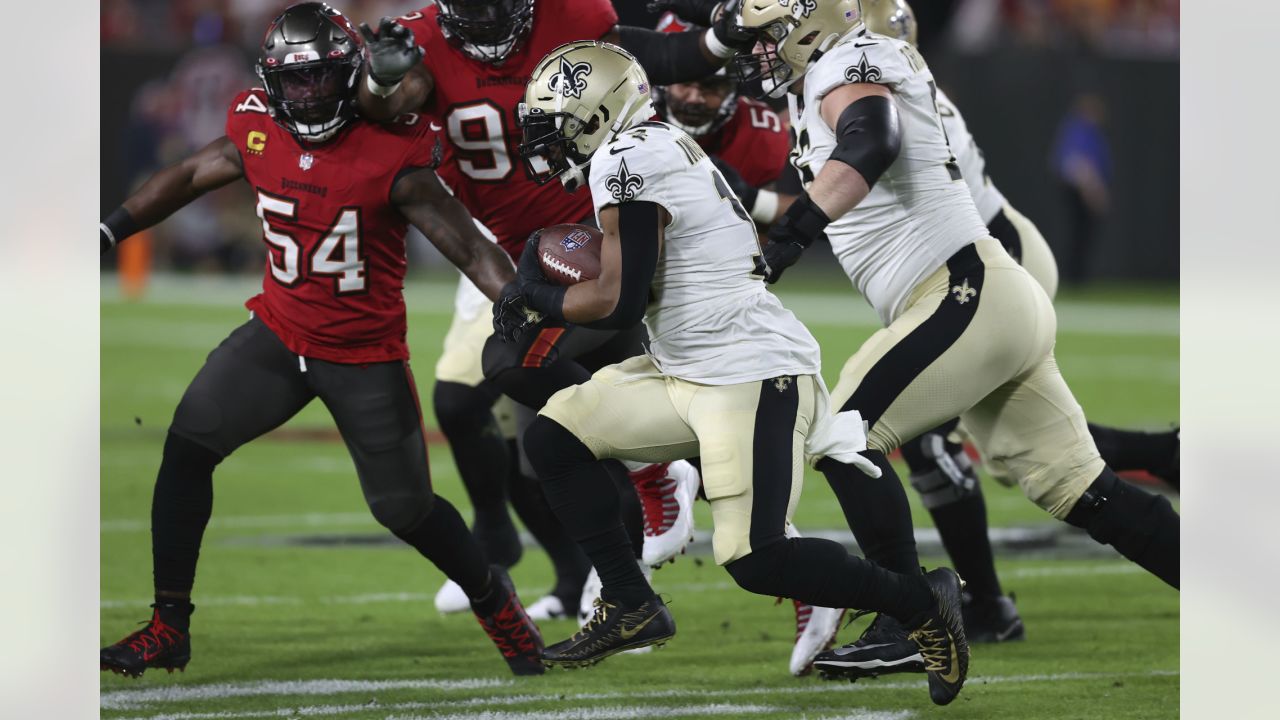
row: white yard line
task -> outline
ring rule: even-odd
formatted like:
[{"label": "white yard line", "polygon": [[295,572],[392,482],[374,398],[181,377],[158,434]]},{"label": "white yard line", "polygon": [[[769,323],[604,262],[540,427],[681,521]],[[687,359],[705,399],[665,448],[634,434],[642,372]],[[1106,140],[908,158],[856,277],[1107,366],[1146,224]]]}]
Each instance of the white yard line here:
[{"label": "white yard line", "polygon": [[[1177,306],[1163,304],[1085,301],[1062,301],[1055,304],[1060,332],[1105,335],[1177,336],[1179,332],[1179,310]],[[198,277],[158,274],[151,279],[147,295],[137,302],[141,304],[242,307],[245,300],[261,291],[261,279],[244,277]],[[854,291],[815,293],[783,289],[779,294],[785,304],[806,324],[841,327],[876,328],[880,321],[871,309]],[[453,315],[455,282],[439,280],[410,280],[405,287],[406,304],[411,314],[449,316]],[[105,303],[121,302],[118,284],[114,275],[103,275],[100,298]],[[190,342],[191,335],[148,335],[135,338],[141,343]],[[104,342],[111,342],[111,336],[104,331]]]},{"label": "white yard line", "polygon": [[[258,515],[213,517],[207,526],[212,529],[247,529],[293,527],[315,527],[328,528],[342,526],[360,526],[377,527],[376,523],[368,511],[356,513],[313,513],[282,515]],[[114,519],[102,520],[100,524],[100,532],[141,532],[150,530],[150,519],[138,518],[134,519]]]},{"label": "white yard line", "polygon": [[[344,595],[312,597],[267,595],[260,596],[248,595],[212,596],[198,598],[200,606],[263,606],[296,605],[357,605],[391,603],[426,603],[434,597],[430,594],[422,593],[389,591]],[[1008,579],[1102,575],[1120,575],[1139,574],[1146,571],[1127,562],[1118,562],[1110,564],[1090,565],[1049,565],[1014,568],[1002,572],[1001,576]],[[660,575],[654,583],[659,591],[674,593],[694,593],[735,589],[736,585],[729,581],[702,583],[662,583]],[[152,601],[148,598],[106,599],[100,601],[100,609],[143,608]]]},{"label": "white yard line", "polygon": [[[266,681],[175,686],[106,692],[100,697],[103,710],[141,709],[158,703],[206,701],[232,697],[361,694],[390,690],[431,690],[464,691],[510,688],[514,682],[503,680],[468,679],[451,681],[413,680],[348,680]],[[517,695],[498,694],[473,698],[421,703],[424,708],[460,708],[478,705],[509,705],[553,701],[557,702],[711,698],[726,696],[799,695],[918,689],[927,688],[927,681],[923,678],[912,681],[881,681],[852,684],[830,682],[800,687],[765,687],[714,689],[671,689],[630,693],[617,692],[565,694],[552,692]],[[376,706],[372,704],[303,707],[278,705],[274,708],[254,711],[191,713],[187,712],[139,716],[128,720],[212,720],[216,718],[266,718],[365,712]],[[1143,672],[1034,674],[999,676],[974,675],[967,680],[971,684],[1023,684],[1179,676],[1177,670],[1153,670]],[[418,709],[419,703],[377,706],[381,709]],[[550,720],[567,720],[562,711],[557,711]],[[652,713],[657,707],[646,705]]]}]

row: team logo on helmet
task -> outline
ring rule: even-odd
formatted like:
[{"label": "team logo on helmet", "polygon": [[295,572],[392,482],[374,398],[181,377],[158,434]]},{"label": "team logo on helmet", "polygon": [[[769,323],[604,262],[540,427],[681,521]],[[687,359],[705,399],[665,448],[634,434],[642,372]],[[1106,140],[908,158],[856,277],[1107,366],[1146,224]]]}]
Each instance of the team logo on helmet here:
[{"label": "team logo on helmet", "polygon": [[792,9],[793,15],[801,17],[808,18],[817,8],[817,0],[796,0]]},{"label": "team logo on helmet", "polygon": [[849,67],[845,72],[845,79],[852,83],[874,83],[882,79],[882,71],[877,67],[869,64],[865,52],[862,56],[857,65]]},{"label": "team logo on helmet", "polygon": [[591,73],[591,65],[585,62],[577,63],[572,63],[564,56],[560,57],[559,72],[552,75],[548,82],[548,88],[566,97],[580,98],[587,85],[586,77]]},{"label": "team logo on helmet", "polygon": [[575,229],[562,238],[561,243],[566,252],[573,252],[589,243],[591,238],[590,234],[585,231]]},{"label": "team logo on helmet", "polygon": [[631,174],[628,169],[624,157],[621,162],[617,173],[606,179],[605,186],[610,192],[615,202],[624,202],[633,200],[639,190],[643,188],[644,184],[643,178],[638,175]]}]

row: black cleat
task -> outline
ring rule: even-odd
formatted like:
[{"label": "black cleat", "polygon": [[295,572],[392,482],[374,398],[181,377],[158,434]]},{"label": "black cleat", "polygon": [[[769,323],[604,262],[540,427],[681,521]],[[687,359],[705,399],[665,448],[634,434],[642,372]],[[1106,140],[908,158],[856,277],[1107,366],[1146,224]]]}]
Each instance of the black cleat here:
[{"label": "black cleat", "polygon": [[183,672],[191,657],[190,633],[179,630],[161,621],[159,606],[153,604],[153,618],[141,629],[131,634],[115,644],[101,649],[100,654],[100,669],[133,678],[140,678],[148,668],[163,668],[171,673],[175,669]]},{"label": "black cleat", "polygon": [[955,572],[948,568],[938,568],[924,575],[934,598],[934,606],[919,614],[908,623],[908,638],[916,644],[924,661],[932,701],[939,706],[949,704],[959,693],[967,676],[970,654],[961,612],[963,582]]},{"label": "black cleat", "polygon": [[860,678],[907,672],[925,672],[925,662],[916,644],[908,638],[908,631],[896,620],[887,614],[878,614],[855,642],[818,654],[813,665],[825,679],[848,679],[853,682]]},{"label": "black cleat", "polygon": [[635,608],[628,608],[599,599],[595,601],[595,611],[591,619],[571,638],[546,648],[542,656],[544,665],[574,668],[591,666],[616,653],[652,645],[661,646],[675,635],[675,622],[661,598],[654,597]]},{"label": "black cleat", "polygon": [[483,614],[473,606],[473,612],[489,637],[497,647],[515,675],[538,675],[546,672],[540,660],[544,645],[539,630],[526,612],[506,571],[498,565],[491,565],[493,592],[499,593],[498,609],[491,614]]},{"label": "black cleat", "polygon": [[1025,629],[1015,605],[1014,595],[979,598],[974,598],[965,593],[963,598],[962,613],[966,636],[970,643],[995,643],[1025,640]]}]

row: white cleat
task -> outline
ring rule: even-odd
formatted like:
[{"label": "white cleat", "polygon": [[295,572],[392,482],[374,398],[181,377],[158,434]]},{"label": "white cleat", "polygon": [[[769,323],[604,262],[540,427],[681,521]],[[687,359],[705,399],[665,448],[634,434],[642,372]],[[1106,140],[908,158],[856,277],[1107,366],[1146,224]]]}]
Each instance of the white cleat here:
[{"label": "white cleat", "polygon": [[570,613],[566,609],[561,599],[552,593],[541,598],[526,608],[527,615],[536,622],[557,619],[565,619],[570,617]]},{"label": "white cleat", "polygon": [[466,594],[458,584],[451,580],[447,580],[436,594],[434,601],[437,611],[443,614],[449,614],[463,612],[469,612],[471,608],[470,601]]},{"label": "white cleat", "polygon": [[646,566],[655,567],[672,560],[685,549],[692,539],[694,530],[693,507],[701,481],[698,470],[686,461],[680,460],[666,464],[655,464],[630,473],[642,504],[644,520],[644,542],[641,559]]},{"label": "white cleat", "polygon": [[790,661],[790,673],[798,677],[809,674],[813,668],[813,662],[818,654],[833,646],[845,610],[810,606],[799,601],[793,601],[796,613],[797,635]]},{"label": "white cleat", "polygon": [[[603,589],[597,571],[593,566],[583,587],[578,615],[579,627],[584,626],[591,618],[595,612],[594,603],[600,596]],[[624,651],[620,654],[644,654],[653,651],[653,645]],[[652,569],[641,562],[641,569],[647,581],[652,579]]]}]

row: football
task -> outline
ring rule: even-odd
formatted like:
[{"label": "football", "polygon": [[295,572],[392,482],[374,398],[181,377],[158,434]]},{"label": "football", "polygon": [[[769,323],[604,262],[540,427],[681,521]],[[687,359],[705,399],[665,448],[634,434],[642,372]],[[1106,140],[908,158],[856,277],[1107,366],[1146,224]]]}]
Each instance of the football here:
[{"label": "football", "polygon": [[586,280],[596,279],[600,272],[600,255],[603,236],[599,230],[585,225],[571,223],[554,225],[541,230],[538,249],[540,264],[547,279],[555,284],[567,286]]}]

